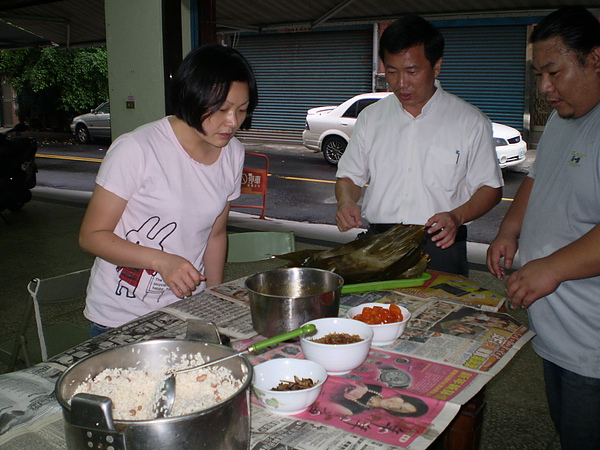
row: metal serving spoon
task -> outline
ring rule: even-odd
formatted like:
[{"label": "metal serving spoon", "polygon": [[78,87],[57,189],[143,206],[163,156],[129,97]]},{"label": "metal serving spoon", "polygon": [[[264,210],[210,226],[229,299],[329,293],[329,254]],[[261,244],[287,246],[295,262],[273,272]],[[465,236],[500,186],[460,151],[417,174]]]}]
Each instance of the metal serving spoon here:
[{"label": "metal serving spoon", "polygon": [[173,406],[175,398],[176,375],[200,369],[233,358],[256,351],[301,335],[307,334],[316,331],[316,326],[313,324],[306,324],[299,328],[270,338],[256,343],[242,351],[234,353],[228,356],[216,359],[199,365],[170,372],[163,383],[160,396],[156,403],[157,418],[161,418],[169,416]]}]

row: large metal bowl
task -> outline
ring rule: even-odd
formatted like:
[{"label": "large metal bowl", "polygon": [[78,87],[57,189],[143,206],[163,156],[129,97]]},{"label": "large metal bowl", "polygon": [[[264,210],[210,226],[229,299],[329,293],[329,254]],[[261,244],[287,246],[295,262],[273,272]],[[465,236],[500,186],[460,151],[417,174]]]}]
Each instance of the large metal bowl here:
[{"label": "large metal bowl", "polygon": [[110,404],[101,402],[105,397],[89,396],[74,404],[70,402],[78,385],[108,368],[132,368],[152,370],[162,370],[170,357],[178,361],[179,355],[201,353],[205,360],[212,360],[234,354],[234,350],[224,346],[198,341],[166,339],[158,339],[115,347],[95,354],[74,364],[61,375],[56,384],[56,397],[62,408],[65,424],[67,449],[109,448],[106,443],[113,443],[112,448],[123,448],[139,450],[151,448],[170,449],[216,449],[225,450],[250,448],[250,434],[249,389],[252,376],[252,366],[244,356],[233,358],[218,364],[231,370],[233,376],[240,380],[245,379],[233,396],[210,408],[182,416],[139,421],[113,420]]},{"label": "large metal bowl", "polygon": [[249,295],[253,327],[257,333],[266,337],[270,337],[296,329],[308,321],[325,317],[337,317],[339,313],[339,303],[342,287],[344,282],[342,277],[332,272],[324,270],[311,268],[281,268],[259,273],[249,277],[245,283]]}]

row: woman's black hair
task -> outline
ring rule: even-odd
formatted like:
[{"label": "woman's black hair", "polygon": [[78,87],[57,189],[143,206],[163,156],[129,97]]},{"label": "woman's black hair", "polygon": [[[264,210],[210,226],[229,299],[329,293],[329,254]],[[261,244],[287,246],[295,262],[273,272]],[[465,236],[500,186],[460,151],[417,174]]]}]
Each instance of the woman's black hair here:
[{"label": "woman's black hair", "polygon": [[427,413],[429,409],[427,404],[422,400],[418,398],[410,396],[402,395],[397,395],[404,400],[404,402],[412,405],[416,408],[416,412],[398,412],[385,409],[388,413],[396,416],[403,417],[418,417],[423,415]]},{"label": "woman's black hair", "polygon": [[534,29],[530,37],[530,42],[534,43],[557,37],[561,38],[567,48],[577,53],[578,59],[581,64],[585,64],[585,60],[594,48],[600,46],[600,23],[596,17],[584,7],[580,6],[567,6],[559,9],[551,13],[543,19]]},{"label": "woman's black hair", "polygon": [[402,17],[396,20],[385,29],[380,40],[379,51],[379,55],[382,61],[385,61],[385,53],[396,54],[406,49],[419,45],[423,45],[426,57],[433,67],[443,55],[445,45],[443,36],[439,30],[429,22],[418,15],[411,14]]},{"label": "woman's black hair", "polygon": [[244,82],[248,84],[249,90],[249,101],[246,118],[239,129],[247,129],[251,126],[252,114],[258,103],[258,95],[256,81],[251,66],[241,53],[233,48],[218,44],[208,44],[196,48],[188,54],[179,67],[173,78],[171,86],[171,96],[174,115],[196,129],[203,133],[202,122],[208,117],[218,111],[225,102],[231,86],[233,82]]}]

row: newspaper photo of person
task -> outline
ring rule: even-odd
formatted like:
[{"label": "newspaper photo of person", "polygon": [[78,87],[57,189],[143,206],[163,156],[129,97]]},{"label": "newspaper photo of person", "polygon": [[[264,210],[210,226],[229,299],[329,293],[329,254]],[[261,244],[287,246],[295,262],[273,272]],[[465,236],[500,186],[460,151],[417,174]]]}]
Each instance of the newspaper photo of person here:
[{"label": "newspaper photo of person", "polygon": [[506,315],[490,312],[483,312],[479,310],[471,308],[462,308],[449,314],[442,320],[430,328],[430,331],[435,331],[449,335],[481,341],[487,340],[489,335],[501,333],[508,335],[517,330],[520,325]]},{"label": "newspaper photo of person", "polygon": [[389,413],[401,417],[416,417],[424,415],[428,410],[427,404],[422,400],[416,397],[412,396],[398,394],[391,397],[384,397],[382,393],[383,387],[371,384],[358,383],[347,387],[334,398],[335,406],[340,413],[346,415],[351,415],[358,414],[367,410],[379,408],[384,410]]},{"label": "newspaper photo of person", "polygon": [[299,416],[306,419],[332,425],[350,432],[377,439],[383,442],[401,447],[408,446],[417,439],[434,440],[437,433],[431,429],[431,424],[436,417],[439,421],[446,416],[448,421],[457,411],[457,405],[409,393],[400,392],[396,389],[391,389],[370,377],[366,377],[363,381],[342,377],[331,379],[319,398],[307,411]]}]

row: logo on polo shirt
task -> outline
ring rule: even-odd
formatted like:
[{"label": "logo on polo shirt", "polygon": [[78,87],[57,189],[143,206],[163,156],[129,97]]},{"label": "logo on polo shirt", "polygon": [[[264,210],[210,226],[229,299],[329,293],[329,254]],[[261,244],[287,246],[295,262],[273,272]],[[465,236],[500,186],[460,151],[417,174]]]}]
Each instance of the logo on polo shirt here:
[{"label": "logo on polo shirt", "polygon": [[580,167],[582,161],[586,156],[587,155],[574,151],[572,152],[571,153],[571,157],[568,164],[572,167]]}]

